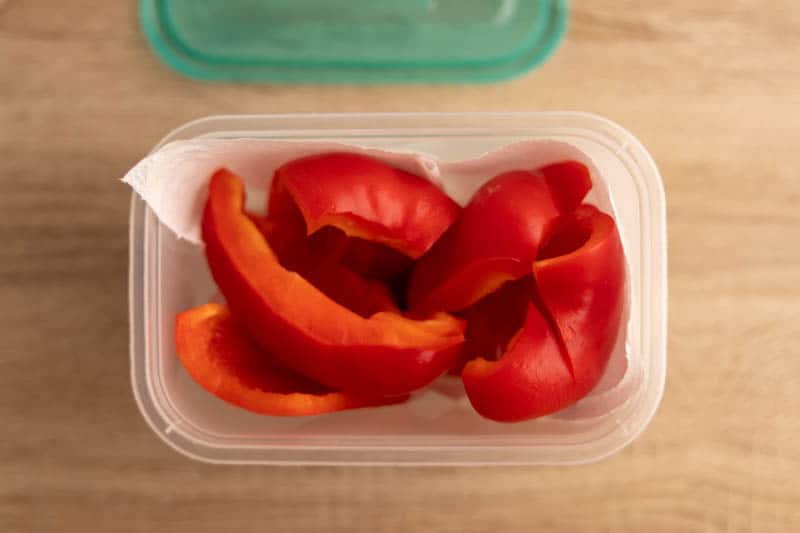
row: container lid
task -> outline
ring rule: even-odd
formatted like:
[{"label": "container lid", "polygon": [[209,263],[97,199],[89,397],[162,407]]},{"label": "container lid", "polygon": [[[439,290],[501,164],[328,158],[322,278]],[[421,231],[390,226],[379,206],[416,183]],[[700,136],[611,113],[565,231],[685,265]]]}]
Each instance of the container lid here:
[{"label": "container lid", "polygon": [[565,32],[568,0],[140,0],[141,19],[147,38],[161,58],[181,73],[198,79],[275,82],[375,83],[382,82],[486,82],[503,80],[519,75],[542,63],[554,50]]}]

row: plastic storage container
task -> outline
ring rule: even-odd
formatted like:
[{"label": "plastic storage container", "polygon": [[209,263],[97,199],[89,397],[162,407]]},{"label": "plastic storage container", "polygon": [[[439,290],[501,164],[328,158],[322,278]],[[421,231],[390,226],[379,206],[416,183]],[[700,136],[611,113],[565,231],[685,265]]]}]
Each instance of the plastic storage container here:
[{"label": "plastic storage container", "polygon": [[207,301],[196,295],[196,283],[214,291],[201,248],[176,238],[135,193],[132,198],[130,222],[130,278],[131,366],[133,390],[142,413],[155,432],[173,448],[193,458],[218,463],[323,464],[418,464],[445,465],[582,463],[600,459],[624,447],[646,427],[661,400],[666,370],[666,326],[667,286],[665,202],[660,175],[646,149],[626,130],[600,117],[579,113],[379,114],[224,116],[196,120],[170,133],[155,149],[170,141],[203,137],[332,140],[382,148],[420,150],[448,160],[471,157],[522,139],[551,139],[569,142],[591,157],[610,191],[629,267],[629,327],[626,341],[641,377],[613,411],[577,421],[561,414],[517,424],[501,424],[479,418],[463,395],[458,378],[445,378],[434,390],[422,393],[403,405],[296,418],[280,418],[253,414],[220,401],[194,383],[180,364],[174,349],[174,317],[178,312]]},{"label": "plastic storage container", "polygon": [[495,81],[519,75],[544,61],[558,45],[565,31],[567,16],[567,0],[155,0],[140,0],[140,13],[144,32],[154,49],[165,62],[185,75],[205,80],[296,82],[466,82]]}]

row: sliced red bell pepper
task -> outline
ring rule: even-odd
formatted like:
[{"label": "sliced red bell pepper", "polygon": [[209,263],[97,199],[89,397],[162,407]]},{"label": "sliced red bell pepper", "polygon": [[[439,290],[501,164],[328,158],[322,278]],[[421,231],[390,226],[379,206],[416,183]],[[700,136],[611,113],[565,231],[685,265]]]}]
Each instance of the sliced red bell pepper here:
[{"label": "sliced red bell pepper", "polygon": [[[276,223],[264,217],[248,215],[259,228],[269,244],[277,254],[279,260],[283,266],[298,273],[331,299],[364,317],[368,317],[380,311],[389,311],[400,312],[390,288],[381,282],[363,277],[337,262],[338,256],[326,242],[321,253],[317,244],[296,235],[294,242],[280,241],[288,236],[286,232],[281,233]],[[324,236],[325,230],[315,233],[315,236]]]},{"label": "sliced red bell pepper", "polygon": [[460,375],[465,364],[473,358],[482,357],[488,360],[496,360],[505,353],[512,338],[520,329],[524,321],[526,312],[534,286],[533,277],[529,275],[518,280],[508,282],[458,314],[467,321],[464,345],[461,358],[449,372],[454,375]]},{"label": "sliced red bell pepper", "polygon": [[[592,206],[583,205],[560,219],[545,238],[548,242],[541,251],[541,260],[534,263],[532,268],[535,281],[528,294],[530,298],[524,324],[499,360],[493,360],[496,354],[469,353],[466,357],[476,357],[463,368],[462,377],[466,391],[474,408],[485,417],[500,421],[517,421],[549,414],[569,406],[587,394],[597,384],[608,362],[619,331],[624,299],[625,272],[623,251],[613,219]],[[513,294],[500,290],[489,298],[493,309],[503,309],[503,298],[512,316],[518,306]],[[469,339],[471,326],[467,326],[467,345],[482,347]],[[480,302],[473,313],[481,314]]]},{"label": "sliced red bell pepper", "polygon": [[332,300],[299,274],[284,267],[256,225],[244,211],[244,189],[240,179],[225,169],[212,176],[202,227],[208,262],[213,276],[233,311],[260,346],[292,369],[316,381],[337,389],[372,396],[389,396],[407,393],[426,385],[451,367],[463,342],[463,322],[450,315],[440,312],[426,320],[414,320],[390,311],[380,311],[366,318]]},{"label": "sliced red bell pepper", "polygon": [[294,211],[290,203],[296,204],[305,223],[306,234],[311,235],[324,226],[332,226],[340,229],[350,237],[362,238],[372,243],[381,243],[413,259],[417,258],[427,251],[456,218],[460,209],[458,205],[430,181],[395,168],[373,158],[353,153],[331,153],[298,159],[285,164],[275,172],[267,216],[281,220]]},{"label": "sliced red bell pepper", "polygon": [[554,412],[577,400],[574,394],[573,379],[555,333],[543,314],[533,303],[529,302],[522,327],[511,340],[505,353],[496,361],[478,358],[467,363],[461,374],[466,392],[472,405],[478,413],[487,418],[497,421],[508,422],[525,420]]},{"label": "sliced red bell pepper", "polygon": [[555,251],[558,255],[547,255],[533,264],[533,272],[540,297],[554,323],[565,350],[569,355],[579,391],[585,394],[598,382],[605,368],[619,333],[624,304],[625,274],[624,253],[616,225],[613,218],[590,205],[583,205],[561,219],[550,241],[563,243],[561,249]]},{"label": "sliced red bell pepper", "polygon": [[415,266],[411,277],[409,291],[409,303],[411,310],[423,314],[436,310],[454,311],[468,307],[510,280],[518,279],[530,273],[530,267],[536,257],[541,241],[557,218],[577,206],[592,186],[588,169],[580,163],[566,162],[545,167],[536,171],[514,171],[497,176],[481,187],[450,229]]},{"label": "sliced red bell pepper", "polygon": [[[341,229],[331,226],[325,226],[306,238],[304,233],[291,232],[296,236],[293,241],[293,247],[297,246],[298,241],[305,239],[306,243],[305,250],[318,260],[333,261],[364,278],[387,281],[409,270],[413,263],[412,259],[396,250],[378,242],[371,242],[362,238],[348,236]],[[284,226],[286,223],[274,218],[275,226]],[[279,227],[277,231],[286,235],[290,232],[286,229]]]},{"label": "sliced red bell pepper", "polygon": [[176,320],[176,345],[178,355],[186,369],[195,381],[211,393],[223,400],[256,413],[284,416],[312,415],[360,407],[382,405],[404,401],[407,397],[385,398],[366,398],[351,393],[337,392],[318,384],[292,372],[259,349],[235,320],[226,306],[211,303],[180,313]]}]

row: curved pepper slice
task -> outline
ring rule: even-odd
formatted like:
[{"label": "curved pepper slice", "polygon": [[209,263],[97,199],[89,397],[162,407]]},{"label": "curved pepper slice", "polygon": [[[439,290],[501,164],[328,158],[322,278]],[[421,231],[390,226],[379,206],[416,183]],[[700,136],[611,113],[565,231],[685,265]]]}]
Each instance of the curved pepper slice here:
[{"label": "curved pepper slice", "polygon": [[467,395],[475,410],[484,417],[497,421],[508,422],[525,420],[557,411],[577,400],[572,375],[564,358],[557,338],[545,317],[535,305],[529,302],[522,327],[512,339],[507,350],[499,360],[493,361],[482,358],[475,359],[466,364],[462,372],[462,378]]},{"label": "curved pepper slice", "polygon": [[618,336],[624,305],[625,271],[624,253],[616,225],[613,218],[590,205],[582,205],[561,220],[550,240],[561,243],[558,255],[545,257],[534,264],[533,271],[539,295],[552,320],[574,370],[576,385],[584,394],[593,388],[602,375]]},{"label": "curved pepper slice", "polygon": [[207,304],[178,314],[176,321],[176,343],[178,355],[184,366],[195,381],[220,399],[257,413],[282,416],[295,416],[312,415],[354,408],[403,402],[407,397],[369,399],[349,393],[333,391],[290,371],[259,350],[236,322],[227,307],[217,304]]},{"label": "curved pepper slice", "polygon": [[[281,250],[277,257],[285,267],[296,272],[333,300],[363,317],[368,317],[380,311],[389,311],[400,312],[394,300],[394,296],[386,285],[378,281],[364,278],[337,262],[337,256],[331,254],[328,248],[321,254],[314,245],[303,240],[302,236],[297,236],[294,242],[279,241],[275,234],[281,234],[275,223],[263,217],[252,215],[248,216],[256,224],[274,251]],[[286,237],[285,231],[280,237]]]},{"label": "curved pepper slice", "polygon": [[[475,359],[467,363],[462,372],[462,378],[471,403],[482,416],[499,421],[518,421],[549,414],[569,406],[587,394],[598,382],[607,364],[618,334],[623,309],[625,276],[623,251],[613,219],[592,206],[584,205],[560,219],[547,238],[549,242],[542,250],[543,260],[535,262],[532,269],[535,282],[529,293],[530,300],[523,325],[499,360],[493,360],[496,354],[471,353]],[[508,306],[517,307],[511,295],[502,290],[486,298],[504,298]],[[493,307],[502,307],[502,302],[494,301]],[[480,313],[481,301],[475,307]],[[468,326],[468,347],[470,331]]]},{"label": "curved pepper slice", "polygon": [[291,200],[296,204],[305,223],[306,232],[309,236],[325,226],[337,227],[348,236],[383,244],[413,259],[417,258],[427,251],[456,218],[460,209],[458,205],[430,181],[395,168],[367,156],[349,153],[332,153],[298,159],[285,164],[275,172],[267,217],[282,220],[292,208],[286,204]]},{"label": "curved pepper slice", "polygon": [[409,290],[409,303],[412,310],[421,314],[436,310],[455,311],[467,307],[493,291],[507,281],[520,278],[530,273],[530,267],[536,257],[540,243],[558,216],[575,208],[591,187],[588,169],[578,162],[566,162],[548,166],[533,172],[525,171],[513,171],[497,176],[481,187],[450,229],[416,265],[412,273]]},{"label": "curved pepper slice", "polygon": [[208,262],[213,276],[232,309],[259,345],[295,371],[333,388],[371,396],[391,396],[407,393],[428,384],[451,367],[463,342],[463,323],[450,315],[439,313],[426,320],[414,320],[393,312],[382,311],[365,318],[335,302],[296,272],[288,270],[283,266],[257,227],[244,211],[244,189],[240,178],[222,169],[212,177],[202,227]]},{"label": "curved pepper slice", "polygon": [[497,360],[506,352],[512,339],[522,327],[531,294],[535,289],[532,276],[529,275],[518,280],[508,282],[459,314],[467,323],[465,334],[465,342],[460,359],[448,373],[460,376],[464,366],[472,359],[482,356],[488,360]]},{"label": "curved pepper slice", "polygon": [[304,223],[298,228],[295,221],[273,218],[269,219],[276,227],[276,232],[291,243],[291,251],[286,254],[278,253],[280,259],[298,254],[298,243],[305,240],[305,245],[302,249],[316,260],[334,262],[364,278],[387,281],[409,270],[413,263],[412,259],[396,250],[378,242],[371,242],[361,238],[350,237],[340,229],[332,226],[326,226],[306,237]]}]

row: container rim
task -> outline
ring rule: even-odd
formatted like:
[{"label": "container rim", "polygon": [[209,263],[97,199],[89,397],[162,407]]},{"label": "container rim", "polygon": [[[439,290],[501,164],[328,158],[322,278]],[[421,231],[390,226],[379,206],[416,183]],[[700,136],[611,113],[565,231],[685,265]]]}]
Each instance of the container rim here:
[{"label": "container rim", "polygon": [[[652,234],[661,245],[655,247],[654,301],[660,320],[653,324],[648,353],[654,368],[647,374],[648,402],[633,409],[628,418],[635,418],[634,430],[612,431],[589,443],[574,445],[572,453],[557,459],[550,457],[553,453],[541,453],[548,448],[540,444],[530,446],[538,452],[528,457],[521,448],[508,453],[507,446],[480,446],[481,451],[493,450],[498,452],[493,459],[480,459],[469,447],[445,446],[399,447],[342,446],[340,451],[357,451],[340,457],[325,447],[302,447],[306,450],[322,451],[316,459],[294,457],[290,450],[280,446],[259,446],[258,450],[278,451],[271,459],[260,458],[254,453],[246,453],[237,458],[218,456],[200,445],[179,434],[149,396],[144,396],[143,368],[137,368],[137,362],[144,365],[139,339],[143,339],[143,302],[141,297],[143,274],[143,219],[146,209],[142,200],[132,192],[129,234],[129,300],[131,379],[137,405],[153,431],[173,449],[194,459],[212,463],[257,464],[394,465],[478,465],[581,464],[600,460],[624,448],[645,429],[655,414],[663,396],[666,376],[667,272],[666,217],[663,183],[653,159],[638,139],[619,125],[603,117],[589,113],[562,111],[543,112],[415,113],[326,113],[251,115],[213,115],[199,118],[177,127],[158,142],[152,152],[173,140],[203,136],[235,121],[245,129],[230,132],[238,135],[250,131],[273,131],[262,127],[266,123],[274,123],[280,131],[288,123],[296,125],[314,123],[317,127],[300,130],[301,135],[312,131],[328,134],[336,130],[355,131],[359,133],[385,131],[389,128],[418,130],[425,121],[435,125],[429,131],[488,131],[497,127],[474,127],[469,124],[490,121],[525,122],[530,119],[553,121],[566,125],[579,123],[606,138],[621,156],[625,153],[649,181],[646,185],[654,222]],[[404,454],[416,450],[412,457],[396,458],[392,448]],[[465,123],[463,129],[451,124],[460,120]],[[341,122],[348,122],[357,128],[342,127]],[[378,128],[371,125],[402,122]]]}]

